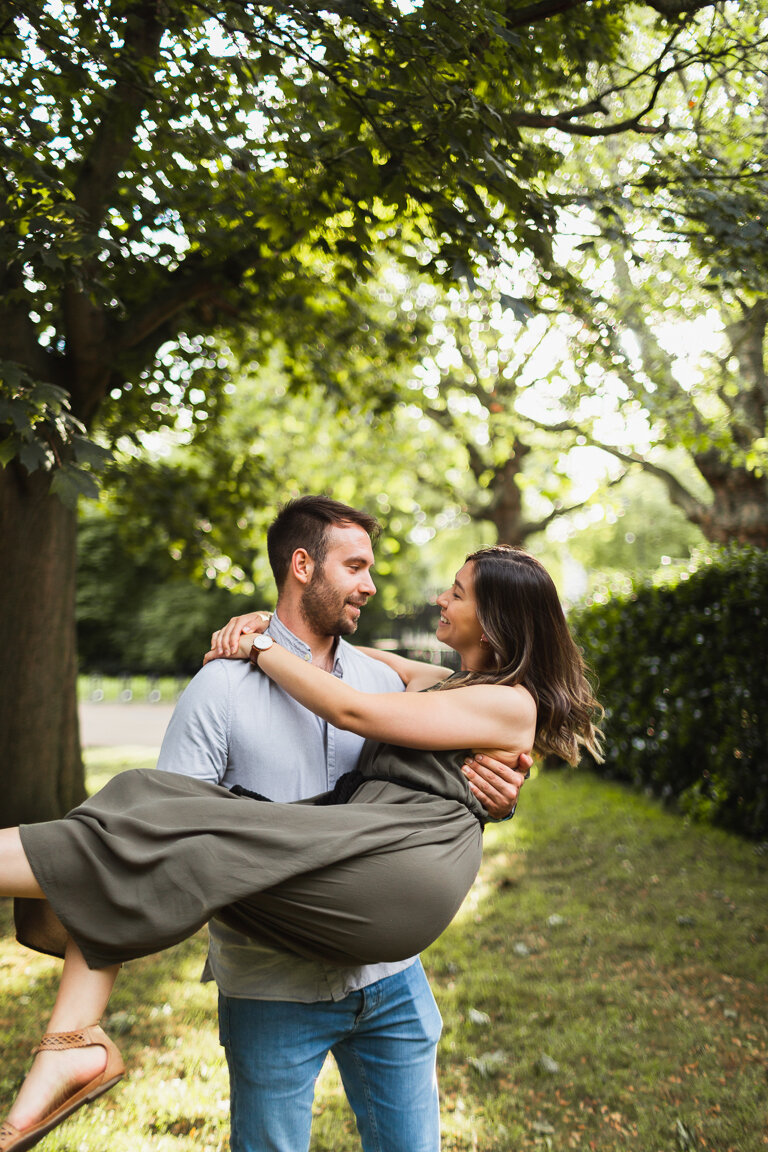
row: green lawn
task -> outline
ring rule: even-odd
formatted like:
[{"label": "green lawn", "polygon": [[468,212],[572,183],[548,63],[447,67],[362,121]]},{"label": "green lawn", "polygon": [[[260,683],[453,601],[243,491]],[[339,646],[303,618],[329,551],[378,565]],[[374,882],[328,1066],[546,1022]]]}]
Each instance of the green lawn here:
[{"label": "green lawn", "polygon": [[[521,1150],[604,1152],[757,1152],[768,1148],[768,929],[768,851],[728,835],[685,824],[654,804],[583,773],[541,775],[527,785],[515,821],[487,830],[484,870],[455,924],[424,958],[445,1022],[440,1058],[445,1152]],[[107,1024],[129,1061],[130,1077],[103,1101],[46,1139],[46,1152],[227,1149],[227,1079],[216,1036],[214,991],[197,983],[204,952],[202,936],[158,958],[131,963],[121,977]],[[5,1057],[0,1072],[2,1098],[9,1100],[46,1013],[57,972],[57,963],[22,951],[12,942],[8,905],[2,904],[0,1039]],[[318,1088],[313,1152],[360,1152],[335,1070],[329,1064]],[[116,769],[143,763],[100,750],[89,755],[92,780],[99,783]]]}]

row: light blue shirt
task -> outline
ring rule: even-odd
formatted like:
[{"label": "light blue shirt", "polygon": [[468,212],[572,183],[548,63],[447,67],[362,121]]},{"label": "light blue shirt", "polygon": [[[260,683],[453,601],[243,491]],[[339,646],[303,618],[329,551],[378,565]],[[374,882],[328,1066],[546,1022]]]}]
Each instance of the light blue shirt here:
[{"label": "light blue shirt", "polygon": [[[246,661],[221,659],[206,664],[190,683],[178,703],[167,730],[157,767],[229,786],[238,784],[281,802],[302,799],[332,789],[338,777],[355,768],[364,738],[335,728],[300,705]],[[342,968],[270,948],[212,920],[206,977],[212,976],[225,995],[233,997],[308,1002],[337,999],[407,967],[415,961]],[[332,673],[359,690],[371,692],[403,691],[402,681],[387,665],[364,655],[342,639],[338,644]],[[309,661],[312,651],[274,616],[267,632],[286,648]]]}]

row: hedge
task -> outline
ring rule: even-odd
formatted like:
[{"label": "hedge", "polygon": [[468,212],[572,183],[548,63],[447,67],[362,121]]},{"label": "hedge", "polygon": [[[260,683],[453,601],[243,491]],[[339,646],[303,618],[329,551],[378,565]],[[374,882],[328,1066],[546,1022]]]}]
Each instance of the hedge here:
[{"label": "hedge", "polygon": [[691,816],[761,839],[768,834],[768,552],[742,548],[707,557],[698,571],[682,574],[675,586],[638,588],[628,597],[578,610],[570,618],[575,635],[598,681],[598,695],[605,708],[606,761],[596,770],[672,801]]}]

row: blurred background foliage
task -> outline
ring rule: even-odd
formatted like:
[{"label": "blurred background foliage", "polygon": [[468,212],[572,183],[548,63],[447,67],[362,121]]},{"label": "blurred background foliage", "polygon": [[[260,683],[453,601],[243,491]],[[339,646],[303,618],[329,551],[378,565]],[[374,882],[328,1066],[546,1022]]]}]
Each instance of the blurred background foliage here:
[{"label": "blurred background foliage", "polygon": [[[320,490],[377,513],[385,526],[376,561],[380,587],[359,633],[426,645],[432,598],[470,549],[497,539],[531,548],[551,568],[565,602],[600,601],[687,560],[703,544],[768,548],[768,410],[766,269],[768,2],[629,0],[609,4],[403,3],[256,4],[222,0],[212,7],[138,0],[107,7],[13,1],[0,31],[3,208],[0,219],[0,491],[6,561],[0,572],[0,640],[19,660],[0,675],[0,720],[19,779],[69,773],[52,804],[81,787],[74,715],[74,509],[79,502],[77,621],[81,669],[162,672],[192,669],[210,630],[243,606],[275,599],[264,556],[264,530],[283,499]],[[57,724],[37,721],[54,686],[64,701]],[[44,685],[33,655],[44,641],[50,654]],[[32,618],[17,609],[24,598],[36,603]]]}]

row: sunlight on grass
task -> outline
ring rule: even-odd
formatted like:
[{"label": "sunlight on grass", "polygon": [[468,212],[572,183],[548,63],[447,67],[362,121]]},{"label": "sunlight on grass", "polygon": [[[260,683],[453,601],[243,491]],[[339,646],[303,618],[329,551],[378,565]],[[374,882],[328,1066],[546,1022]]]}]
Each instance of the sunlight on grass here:
[{"label": "sunlight on grass", "polygon": [[156,766],[159,750],[142,746],[123,746],[115,748],[87,748],[82,751],[87,774],[87,785],[90,793],[96,792],[105,785],[112,776],[128,769],[150,769]]},{"label": "sunlight on grass", "polygon": [[699,1148],[720,1152],[755,1152],[766,1147],[766,1057],[768,1041],[766,858],[757,847],[713,830],[691,827],[647,801],[584,774],[547,774],[526,787],[515,822],[487,831],[481,900],[424,957],[445,1019],[441,1076],[446,1150],[575,1149],[650,1152]]},{"label": "sunlight on grass", "polygon": [[[486,829],[482,874],[451,929],[423,957],[444,1017],[440,1070],[445,1152],[766,1152],[768,1101],[768,936],[766,888],[767,855],[761,847],[710,829],[691,826],[642,798],[585,774],[568,772],[541,775],[526,786],[515,821]],[[106,1022],[128,1061],[129,1075],[119,1087],[46,1139],[45,1152],[186,1152],[228,1149],[228,1084],[217,1036],[215,988],[198,983],[206,946],[204,934],[158,957],[130,963],[122,974]],[[0,1073],[2,1101],[10,1100],[50,1006],[58,963],[21,950],[13,943],[8,901],[0,904],[0,1041],[5,1058]],[[359,1152],[360,1145],[335,1066],[329,1061],[318,1084],[311,1152]],[[87,755],[91,784],[127,767],[150,767],[152,750],[92,750]]]}]

